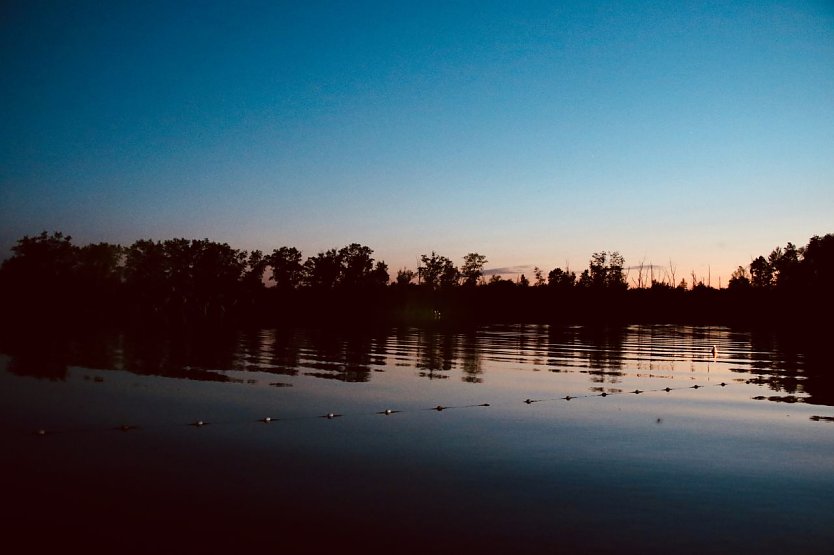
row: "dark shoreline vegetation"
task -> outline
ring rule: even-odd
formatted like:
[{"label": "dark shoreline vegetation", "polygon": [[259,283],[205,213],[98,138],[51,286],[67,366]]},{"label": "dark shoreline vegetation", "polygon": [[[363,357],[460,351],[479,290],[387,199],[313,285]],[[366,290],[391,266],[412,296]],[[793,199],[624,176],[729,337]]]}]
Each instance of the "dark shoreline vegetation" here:
[{"label": "dark shoreline vegetation", "polygon": [[45,233],[19,239],[10,258],[0,266],[0,308],[6,316],[4,327],[103,325],[136,326],[249,326],[463,325],[505,322],[576,324],[678,323],[739,325],[789,330],[832,327],[834,288],[834,234],[812,237],[804,248],[789,243],[736,269],[726,288],[717,289],[699,280],[651,279],[638,267],[635,287],[630,287],[624,259],[616,252],[593,253],[588,267],[578,275],[568,269],[554,268],[546,274],[536,267],[532,280],[522,275],[517,281],[484,276],[485,255],[468,253],[460,267],[439,254],[423,255],[418,270],[400,269],[392,282],[386,263],[374,260],[372,248],[354,243],[340,249],[331,249],[305,259],[295,247],[281,247],[268,254],[244,251],[206,239],[139,240],[128,247],[106,243],[77,246],[61,232]]}]

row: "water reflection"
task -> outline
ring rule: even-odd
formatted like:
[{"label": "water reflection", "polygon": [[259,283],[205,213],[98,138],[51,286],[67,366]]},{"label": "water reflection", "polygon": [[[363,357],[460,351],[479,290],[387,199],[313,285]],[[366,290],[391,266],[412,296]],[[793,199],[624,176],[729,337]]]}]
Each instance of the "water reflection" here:
[{"label": "water reflection", "polygon": [[455,331],[408,328],[348,333],[278,329],[207,331],[174,334],[122,333],[101,333],[72,336],[58,334],[48,337],[1,337],[0,350],[12,356],[7,369],[13,374],[57,381],[66,380],[71,367],[122,370],[137,374],[216,382],[265,383],[278,388],[293,385],[287,380],[303,377],[359,383],[372,381],[374,373],[412,368],[415,377],[433,380],[458,380],[475,385],[483,383],[496,370],[582,374],[588,376],[587,390],[596,393],[621,393],[624,381],[637,379],[674,380],[716,375],[768,388],[772,393],[754,398],[777,402],[834,405],[834,381],[822,353],[794,339],[721,327],[656,325],[652,326],[603,327],[528,325],[502,325]]}]

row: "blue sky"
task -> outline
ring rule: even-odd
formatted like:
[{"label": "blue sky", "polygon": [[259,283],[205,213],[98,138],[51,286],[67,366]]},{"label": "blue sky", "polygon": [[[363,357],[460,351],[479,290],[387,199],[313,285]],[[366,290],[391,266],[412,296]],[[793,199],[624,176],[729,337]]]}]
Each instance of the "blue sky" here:
[{"label": "blue sky", "polygon": [[307,255],[355,241],[369,246],[393,268],[416,267],[418,255],[434,250],[457,261],[471,250],[487,255],[490,267],[532,266],[584,268],[592,251],[619,250],[629,263],[674,264],[679,277],[721,275],[789,240],[803,245],[811,235],[834,232],[834,2],[486,2],[225,2],[5,2],[0,9],[0,247],[6,251],[21,235],[56,229],[73,235],[79,244],[101,241],[128,243],[140,238],[205,237],[247,249],[295,245]]}]

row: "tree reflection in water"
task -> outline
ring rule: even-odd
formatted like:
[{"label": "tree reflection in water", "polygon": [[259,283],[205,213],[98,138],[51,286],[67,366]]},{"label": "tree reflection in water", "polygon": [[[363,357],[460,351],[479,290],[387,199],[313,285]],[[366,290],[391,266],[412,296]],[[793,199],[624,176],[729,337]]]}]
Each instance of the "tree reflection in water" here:
[{"label": "tree reflection in water", "polygon": [[[31,335],[3,335],[0,339],[0,350],[11,356],[8,369],[13,374],[53,380],[65,380],[70,367],[127,371],[135,374],[193,380],[241,383],[240,372],[294,378],[301,376],[358,383],[371,381],[374,373],[399,368],[414,368],[416,376],[436,380],[459,375],[461,381],[475,385],[482,383],[495,365],[526,371],[548,370],[553,373],[588,374],[588,391],[614,393],[622,391],[622,380],[637,377],[667,379],[689,373],[728,370],[739,381],[766,386],[776,394],[756,396],[773,401],[834,405],[834,379],[820,347],[791,337],[719,327],[700,326],[646,325],[615,327],[524,325],[498,325],[456,330],[409,328],[352,331],[289,329],[221,330],[193,330],[173,332],[77,332]],[[715,357],[711,354],[713,344],[719,349]]]}]

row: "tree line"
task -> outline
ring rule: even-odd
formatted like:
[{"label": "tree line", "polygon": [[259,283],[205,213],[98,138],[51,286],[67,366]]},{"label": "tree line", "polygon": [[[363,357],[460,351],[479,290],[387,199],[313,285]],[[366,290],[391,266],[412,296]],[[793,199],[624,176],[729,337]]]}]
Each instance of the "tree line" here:
[{"label": "tree line", "polygon": [[822,237],[816,236],[812,237],[806,246],[798,248],[789,241],[784,248],[778,246],[766,257],[761,255],[754,259],[747,267],[739,266],[733,273],[728,285],[732,289],[742,289],[752,288],[764,290],[771,290],[775,289],[785,291],[810,287],[815,289],[831,287],[834,276],[834,235],[828,234]]},{"label": "tree line", "polygon": [[283,246],[270,252],[240,250],[208,239],[139,240],[126,247],[108,242],[77,246],[67,234],[45,232],[19,239],[0,269],[0,302],[7,312],[21,318],[50,318],[62,314],[80,318],[139,319],[154,317],[180,322],[234,320],[262,323],[334,320],[377,320],[415,322],[439,319],[557,321],[606,319],[671,321],[693,319],[704,320],[749,317],[765,312],[760,305],[781,314],[797,300],[806,306],[810,297],[829,302],[834,288],[834,235],[815,236],[802,248],[789,243],[736,269],[726,289],[717,290],[694,279],[692,285],[652,280],[647,287],[629,287],[624,257],[615,251],[593,252],[586,269],[577,274],[568,268],[533,269],[532,280],[523,275],[514,280],[485,276],[486,256],[468,252],[460,266],[436,252],[421,255],[417,270],[399,269],[392,280],[386,262],[374,260],[372,248],[354,243],[306,257],[295,247]]}]

